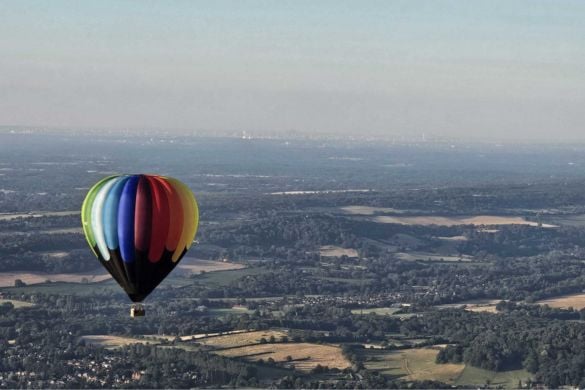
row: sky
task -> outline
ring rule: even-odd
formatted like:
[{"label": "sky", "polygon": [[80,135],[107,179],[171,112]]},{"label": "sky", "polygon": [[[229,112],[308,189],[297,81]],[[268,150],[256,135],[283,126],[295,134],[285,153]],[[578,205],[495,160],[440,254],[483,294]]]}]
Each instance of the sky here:
[{"label": "sky", "polygon": [[398,135],[515,140],[585,140],[585,1],[547,0],[420,0],[346,1],[340,0],[216,1],[158,1],[0,0],[0,125],[40,126],[77,128],[164,129],[171,131],[240,131],[288,134],[292,132],[346,136],[378,136]]}]

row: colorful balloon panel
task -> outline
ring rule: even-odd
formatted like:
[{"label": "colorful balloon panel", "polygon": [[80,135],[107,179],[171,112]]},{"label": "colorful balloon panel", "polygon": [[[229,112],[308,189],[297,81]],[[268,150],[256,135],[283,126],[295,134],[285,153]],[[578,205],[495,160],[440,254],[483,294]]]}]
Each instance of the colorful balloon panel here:
[{"label": "colorful balloon panel", "polygon": [[174,268],[192,244],[196,234],[199,219],[197,202],[193,194],[185,184],[174,178],[151,175],[113,175],[105,178],[94,185],[89,191],[84,201],[81,212],[83,228],[88,244],[103,265],[134,302],[141,302]]}]

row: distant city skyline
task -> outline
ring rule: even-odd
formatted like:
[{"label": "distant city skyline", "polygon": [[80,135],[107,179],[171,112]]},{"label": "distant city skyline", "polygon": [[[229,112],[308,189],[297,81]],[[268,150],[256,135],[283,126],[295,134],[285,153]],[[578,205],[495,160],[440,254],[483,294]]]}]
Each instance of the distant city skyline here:
[{"label": "distant city skyline", "polygon": [[159,129],[227,134],[245,131],[254,134],[326,134],[335,136],[376,137],[395,135],[429,140],[433,137],[476,139],[544,141],[585,140],[585,1],[515,0],[455,1],[449,0],[339,1],[116,1],[84,2],[69,0],[22,1],[8,0],[0,4],[0,125],[70,128]]}]

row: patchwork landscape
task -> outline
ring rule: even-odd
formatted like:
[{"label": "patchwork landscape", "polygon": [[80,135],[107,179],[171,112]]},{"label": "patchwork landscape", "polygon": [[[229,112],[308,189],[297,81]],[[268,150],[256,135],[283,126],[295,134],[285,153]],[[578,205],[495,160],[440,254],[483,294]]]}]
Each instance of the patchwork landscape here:
[{"label": "patchwork landscape", "polygon": [[[582,372],[573,362],[579,361],[585,311],[585,240],[583,177],[545,161],[564,161],[569,153],[549,154],[549,160],[540,158],[540,148],[527,155],[534,167],[513,186],[500,183],[517,181],[516,170],[497,175],[499,161],[476,161],[472,152],[452,152],[461,163],[456,175],[441,176],[435,157],[447,153],[440,145],[413,153],[400,146],[317,146],[307,141],[283,143],[269,140],[212,140],[187,137],[172,145],[164,139],[152,143],[138,136],[131,147],[113,138],[96,137],[97,142],[65,136],[46,154],[41,153],[47,140],[38,134],[2,134],[20,147],[18,154],[0,144],[0,213],[0,350],[0,384],[14,388],[30,382],[42,387],[57,379],[77,387],[315,387],[344,385],[356,387],[517,387],[579,385]],[[185,181],[197,196],[202,218],[195,244],[183,260],[144,303],[146,317],[130,318],[130,300],[90,252],[80,229],[79,207],[88,188],[108,172],[142,171],[169,172]],[[409,161],[409,165],[388,171],[387,161]],[[110,363],[125,367],[117,377],[107,373]],[[504,161],[510,168],[519,164],[511,151]],[[240,156],[228,162],[217,159],[217,154]],[[80,151],[66,158],[60,148]],[[328,158],[350,154],[360,160]],[[36,171],[38,161],[52,163]],[[486,172],[479,182],[475,170]],[[555,374],[568,365],[568,374]],[[349,175],[340,175],[339,163]]]}]

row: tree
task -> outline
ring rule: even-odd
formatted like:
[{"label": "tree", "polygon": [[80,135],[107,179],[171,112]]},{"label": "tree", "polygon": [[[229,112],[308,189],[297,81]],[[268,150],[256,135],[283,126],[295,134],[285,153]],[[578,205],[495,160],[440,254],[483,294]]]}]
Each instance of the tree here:
[{"label": "tree", "polygon": [[14,282],[14,287],[24,287],[26,286],[26,282],[25,284],[21,279],[15,279]]}]

